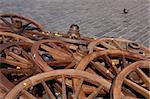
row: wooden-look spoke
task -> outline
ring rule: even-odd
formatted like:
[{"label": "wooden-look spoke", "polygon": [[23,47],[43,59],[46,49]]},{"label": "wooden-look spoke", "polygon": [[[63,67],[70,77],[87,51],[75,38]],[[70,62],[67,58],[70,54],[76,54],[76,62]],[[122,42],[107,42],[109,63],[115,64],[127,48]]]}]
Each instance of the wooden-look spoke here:
[{"label": "wooden-look spoke", "polygon": [[70,52],[69,54],[67,47],[66,49],[65,45],[62,44],[64,48],[63,48],[56,44],[51,42],[52,43],[48,43],[50,46],[54,48],[67,54],[70,55]]},{"label": "wooden-look spoke", "polygon": [[143,81],[149,90],[150,90],[150,79],[139,67],[138,69],[137,67],[136,72],[140,77]]},{"label": "wooden-look spoke", "polygon": [[99,43],[108,49],[118,49],[116,47],[109,44],[103,41],[101,41],[103,42]]},{"label": "wooden-look spoke", "polygon": [[144,96],[148,98],[150,97],[150,91],[149,91],[145,89],[139,85],[135,83],[128,79],[125,79],[124,83],[133,89],[137,92]]},{"label": "wooden-look spoke", "polygon": [[105,54],[104,57],[104,59],[109,66],[111,66],[112,65],[112,61],[111,60],[107,54]]},{"label": "wooden-look spoke", "polygon": [[54,43],[51,42],[47,44],[53,48],[57,48],[56,49],[58,48],[59,49],[61,48],[59,47]]},{"label": "wooden-look spoke", "polygon": [[30,28],[26,28],[26,30],[39,30],[39,28],[33,27],[28,27]]},{"label": "wooden-look spoke", "polygon": [[123,67],[127,66],[127,64],[124,54],[122,57],[122,61]]},{"label": "wooden-look spoke", "polygon": [[76,63],[73,61],[65,67],[65,69],[69,69],[75,66]]},{"label": "wooden-look spoke", "polygon": [[95,97],[99,94],[100,90],[104,87],[100,85],[97,89],[88,96],[87,99],[94,99],[94,97]]},{"label": "wooden-look spoke", "polygon": [[63,74],[62,76],[62,99],[67,99],[66,86],[65,76]]},{"label": "wooden-look spoke", "polygon": [[98,71],[102,73],[103,75],[104,76],[109,79],[112,79],[114,77],[112,73],[105,67],[99,62],[95,62],[91,61],[90,63],[94,66],[91,67],[95,67]]},{"label": "wooden-look spoke", "polygon": [[51,91],[47,85],[43,80],[42,83],[42,84],[46,92],[50,99],[56,99],[56,98]]},{"label": "wooden-look spoke", "polygon": [[[1,70],[0,68],[0,72],[2,72],[4,74],[17,73],[22,73],[22,70],[17,69],[19,70],[12,68],[9,69],[3,68]],[[32,72],[28,70],[30,69],[23,69],[23,73],[27,73],[25,74]]]},{"label": "wooden-look spoke", "polygon": [[30,63],[27,59],[26,59],[12,52],[9,52],[9,55],[15,59],[23,63],[31,64]]},{"label": "wooden-look spoke", "polygon": [[121,50],[123,50],[123,49],[117,41],[113,40],[113,42],[116,46],[118,48]]},{"label": "wooden-look spoke", "polygon": [[25,30],[30,24],[31,26],[31,22],[29,22],[25,24],[22,26]]},{"label": "wooden-look spoke", "polygon": [[2,34],[2,39],[3,43],[6,43],[5,38],[4,34],[3,36]]},{"label": "wooden-look spoke", "polygon": [[23,68],[28,68],[32,66],[24,63],[23,63],[12,60],[4,60],[4,62],[9,64],[15,67],[19,66]]},{"label": "wooden-look spoke", "polygon": [[128,91],[130,90],[125,87],[122,87],[122,91],[121,95],[124,97],[125,96],[136,97],[136,95],[130,91]]},{"label": "wooden-look spoke", "polygon": [[6,25],[11,26],[11,23],[7,21],[7,20],[2,17],[0,17],[0,18]]},{"label": "wooden-look spoke", "polygon": [[84,79],[80,79],[79,83],[76,89],[75,90],[74,95],[74,99],[78,99],[79,94],[82,87],[82,86]]},{"label": "wooden-look spoke", "polygon": [[119,73],[118,69],[117,68],[112,62],[108,55],[106,54],[105,53],[104,58],[106,62],[114,72],[115,73]]},{"label": "wooden-look spoke", "polygon": [[11,22],[12,23],[14,23],[14,20],[12,16],[10,16]]},{"label": "wooden-look spoke", "polygon": [[22,91],[23,95],[22,96],[26,98],[24,99],[39,99],[37,98],[30,93],[25,90]]},{"label": "wooden-look spoke", "polygon": [[57,61],[53,60],[55,61],[51,61],[45,62],[48,64],[52,66],[60,66],[61,63],[62,66],[68,64],[69,62],[62,61],[56,60]]},{"label": "wooden-look spoke", "polygon": [[122,99],[140,99],[135,97],[129,96],[123,96]]}]

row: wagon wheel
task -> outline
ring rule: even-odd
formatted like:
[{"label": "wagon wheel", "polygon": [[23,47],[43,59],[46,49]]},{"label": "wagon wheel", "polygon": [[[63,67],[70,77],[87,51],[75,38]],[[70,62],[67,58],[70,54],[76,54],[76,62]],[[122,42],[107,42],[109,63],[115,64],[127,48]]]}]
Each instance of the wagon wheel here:
[{"label": "wagon wheel", "polygon": [[[62,99],[73,98],[78,99],[76,98],[83,99],[91,99],[95,97],[99,97],[98,93],[101,88],[105,87],[106,86],[102,83],[107,84],[108,87],[111,84],[105,80],[101,78],[96,75],[91,74],[84,71],[74,70],[68,69],[64,70],[56,70],[48,72],[43,72],[45,73],[38,74],[27,79],[17,85],[6,95],[4,99],[11,99],[22,96],[21,95],[21,92],[24,91],[28,91],[28,94],[29,92],[31,97],[30,97],[27,99],[33,98],[31,99],[36,99],[39,97],[43,97],[41,98],[47,97],[51,99],[62,98]],[[79,98],[78,96],[80,93],[81,88],[82,90],[82,85],[84,84],[89,84],[97,89],[96,91]],[[78,79],[80,80],[80,84],[78,86],[78,90],[74,90],[74,85],[71,84],[71,86],[67,86],[66,82],[67,80],[71,80],[74,78]],[[61,80],[62,82],[60,83],[62,91],[57,91],[53,85],[53,82],[55,82],[55,80]],[[36,89],[38,89],[40,86],[40,92],[37,92]]]},{"label": "wagon wheel", "polygon": [[[134,62],[145,59],[147,59],[146,57],[142,55],[136,54],[130,52],[118,50],[103,50],[105,51],[100,51],[94,52],[84,57],[77,66],[77,68],[75,69],[84,70],[88,68],[86,67],[95,67],[96,71],[98,68],[99,70],[104,69],[109,69],[113,72],[114,72],[113,74],[120,72],[120,68],[121,69],[128,65],[133,63]],[[105,76],[108,71],[103,71],[104,73]],[[103,67],[105,68],[100,68]],[[101,72],[100,70],[99,72]]]},{"label": "wagon wheel", "polygon": [[[40,72],[41,72],[40,70],[32,60],[32,59],[29,54],[28,56],[27,50],[26,52],[24,49],[20,47],[22,46],[26,48],[25,49],[29,50],[26,47],[25,42],[12,42],[11,44],[3,47],[1,51],[2,51],[1,54],[2,54],[0,60],[0,66],[1,64],[0,71],[0,79],[1,77],[0,84],[0,93],[3,93],[2,97],[3,99],[3,96],[17,84],[23,80],[27,78]],[[28,97],[28,93],[23,92],[23,98]],[[29,47],[32,47],[28,45],[26,45]],[[3,55],[4,54],[6,55]]]},{"label": "wagon wheel", "polygon": [[17,34],[19,34],[34,40],[40,40],[42,38],[49,38],[47,37],[51,34],[48,31],[43,28],[43,26],[34,20],[30,18],[23,16],[22,16],[15,14],[0,14],[0,31],[9,32],[13,32]]},{"label": "wagon wheel", "polygon": [[100,50],[111,49],[116,49],[125,50],[135,53],[142,54],[149,57],[150,55],[150,49],[145,47],[141,44],[135,42],[120,38],[102,38],[98,39],[92,42],[88,45],[89,53],[91,53],[96,50]]},{"label": "wagon wheel", "polygon": [[[13,64],[15,64],[13,63],[18,61],[18,65],[20,61],[21,62],[25,64],[27,63],[31,63],[28,61],[27,61],[26,57],[28,56],[28,52],[27,54],[26,50],[30,50],[30,48],[32,45],[33,41],[29,39],[22,36],[10,33],[4,32],[0,32],[0,39],[1,37],[0,44],[1,42],[0,46],[1,48],[0,50],[1,60],[5,61],[3,60],[8,61],[9,59],[9,63],[11,61],[15,61],[11,63]],[[10,57],[7,57],[8,56]],[[21,67],[21,64],[20,65]]]},{"label": "wagon wheel", "polygon": [[[12,82],[14,83],[12,84],[16,84],[18,83],[24,79],[25,79],[39,72],[40,72],[38,68],[34,62],[30,54],[29,55],[30,51],[28,52],[29,49],[31,49],[24,46],[26,46],[24,42],[23,43],[21,42],[16,42],[18,43],[13,43],[9,46],[6,46],[2,52],[0,54],[1,54],[0,61],[1,65],[0,70],[6,77],[7,78]],[[20,47],[23,46],[26,48],[24,48]],[[27,45],[27,46],[31,47],[28,45]]]},{"label": "wagon wheel", "polygon": [[[32,59],[28,53],[22,48],[20,47],[22,46],[26,46],[25,43],[26,42],[18,42],[14,43],[9,44],[11,45],[4,46],[3,50],[1,50],[2,52],[0,54],[1,54],[0,61],[0,79],[1,77],[0,84],[0,95],[2,92],[2,98],[4,97],[6,93],[7,93],[17,84],[23,80],[27,78],[40,72],[39,68],[36,65],[32,60]],[[27,93],[23,93],[25,96],[22,97],[28,97],[25,95],[29,95]]]},{"label": "wagon wheel", "polygon": [[[16,74],[18,75],[22,75],[21,72],[23,73],[26,72],[30,71],[30,74],[32,74],[31,71],[34,65],[35,67],[35,64],[34,64],[31,56],[30,49],[32,45],[33,41],[32,41],[29,39],[19,35],[5,32],[0,32],[1,41],[0,48],[0,56],[1,54],[0,61],[1,65],[0,69],[2,72],[3,73],[7,75],[12,75]],[[27,76],[27,73],[24,74]],[[15,79],[14,77],[13,81]],[[17,81],[18,83],[18,80]]]},{"label": "wagon wheel", "polygon": [[8,32],[0,32],[0,44],[5,44],[3,43],[7,44],[5,43],[9,44],[11,42],[15,41],[19,41],[26,42],[33,43],[33,41],[25,37],[15,34]]},{"label": "wagon wheel", "polygon": [[[7,77],[2,73],[4,71],[5,72],[4,68],[2,71],[0,71],[0,78],[2,79],[0,80],[0,97],[1,99],[4,99],[5,96],[13,87],[15,87],[16,84],[12,83],[13,82],[7,79]],[[25,91],[22,92],[22,97],[23,97],[23,99],[28,99],[30,97],[30,94]],[[15,73],[18,73],[19,70],[18,71],[16,70],[16,71],[12,71],[13,73],[15,72]],[[25,71],[20,71],[20,73],[22,72],[22,73],[25,73]],[[9,72],[12,70],[9,70]],[[7,73],[8,73],[8,70]],[[16,71],[17,71],[17,72]],[[33,72],[33,71],[32,72]],[[22,79],[23,80],[23,79]]]},{"label": "wagon wheel", "polygon": [[9,27],[9,29],[13,32],[18,33],[16,34],[20,34],[27,30],[32,31],[37,31],[42,32],[40,31],[45,31],[42,25],[37,22],[34,20],[28,17],[18,15],[18,14],[7,13],[5,14],[0,14],[1,23],[0,21],[1,24],[2,22],[4,26]]},{"label": "wagon wheel", "polygon": [[[123,69],[117,76],[113,83],[112,88],[112,99],[134,99],[136,98],[145,99],[150,97],[150,79],[149,75],[150,65],[150,60],[147,60],[143,61],[139,61],[132,64]],[[142,82],[143,83],[139,85],[138,83],[134,82],[128,78],[130,77],[128,76],[132,73],[136,73],[139,77],[139,78]],[[129,96],[128,94],[123,92],[124,88],[126,88],[133,93],[134,93],[135,96],[133,97],[134,96]]]},{"label": "wagon wheel", "polygon": [[[103,50],[105,51],[100,51],[94,52],[84,57],[76,67],[77,70],[82,70],[92,73],[102,76],[102,77],[110,82],[112,82],[112,81],[114,78],[124,67],[129,65],[130,64],[134,63],[136,61],[145,59],[147,58],[142,55],[135,54],[130,52],[118,50]],[[133,76],[129,77],[134,79],[134,77]],[[78,81],[75,82],[78,83]]]},{"label": "wagon wheel", "polygon": [[6,32],[0,32],[0,47],[1,47],[0,51],[1,59],[3,58],[5,61],[6,57],[7,56],[11,56],[11,59],[8,59],[10,60],[12,59],[17,60],[21,62],[25,63],[28,61],[21,56],[26,56],[22,54],[25,53],[23,54],[27,54],[28,53],[24,50],[29,50],[32,45],[33,41],[29,39],[19,35]]},{"label": "wagon wheel", "polygon": [[61,41],[55,40],[42,40],[40,41],[39,41],[33,44],[31,51],[35,61],[36,61],[37,64],[39,64],[40,68],[45,71],[53,70],[54,69],[61,69],[66,68],[64,67],[68,65],[72,62],[73,58],[73,54],[72,50],[67,47],[69,45],[66,43]]},{"label": "wagon wheel", "polygon": [[[61,42],[63,41],[49,40],[41,40],[43,41],[39,41],[33,44],[32,49],[32,51],[33,57],[36,62],[43,71],[48,71],[56,69],[67,69],[74,68],[75,65],[78,64],[78,63],[81,59],[85,53],[84,51],[84,47],[83,46],[79,46],[80,49],[77,48],[77,46],[73,46],[67,43]],[[87,89],[83,90],[86,91],[86,90]],[[83,50],[80,50],[81,49]]]}]

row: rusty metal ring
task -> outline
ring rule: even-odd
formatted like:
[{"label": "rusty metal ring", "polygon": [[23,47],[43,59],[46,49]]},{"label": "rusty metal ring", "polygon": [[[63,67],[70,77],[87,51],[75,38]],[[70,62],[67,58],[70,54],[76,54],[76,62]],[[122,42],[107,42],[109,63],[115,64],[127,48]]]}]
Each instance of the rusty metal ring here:
[{"label": "rusty metal ring", "polygon": [[9,51],[19,55],[20,54],[22,53],[22,49],[17,47],[11,47],[10,46]]},{"label": "rusty metal ring", "polygon": [[140,45],[137,43],[133,42],[129,42],[128,45],[130,48],[136,49],[140,49]]}]

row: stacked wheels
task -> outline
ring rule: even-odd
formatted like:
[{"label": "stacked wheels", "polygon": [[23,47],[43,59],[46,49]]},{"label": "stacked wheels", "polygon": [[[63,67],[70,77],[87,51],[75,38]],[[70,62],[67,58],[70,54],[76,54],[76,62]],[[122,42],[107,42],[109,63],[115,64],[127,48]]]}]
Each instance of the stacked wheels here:
[{"label": "stacked wheels", "polygon": [[79,30],[79,26],[75,25],[76,24],[71,25],[69,31],[66,33],[56,33],[47,31],[41,24],[32,19],[27,17],[14,14],[0,14],[0,81],[0,99],[92,99],[99,98],[126,99],[145,98],[145,99],[150,97],[150,79],[149,75],[150,65],[150,49],[146,47],[141,44],[129,40],[117,38],[103,38],[95,39],[81,36]]}]

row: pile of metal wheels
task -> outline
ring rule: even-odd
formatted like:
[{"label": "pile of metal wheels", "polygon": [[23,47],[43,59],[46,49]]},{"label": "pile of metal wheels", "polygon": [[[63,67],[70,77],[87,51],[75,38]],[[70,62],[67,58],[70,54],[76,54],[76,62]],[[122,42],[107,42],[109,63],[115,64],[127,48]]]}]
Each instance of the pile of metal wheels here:
[{"label": "pile of metal wheels", "polygon": [[80,35],[79,26],[74,24],[70,26],[70,28],[67,33],[51,32],[47,31],[44,27],[33,19],[15,14],[11,14],[0,14],[0,81],[0,99],[104,99],[108,98],[115,99],[128,99],[143,98],[148,99],[150,96],[150,49],[146,47],[141,44],[128,40],[120,38],[101,38],[95,39],[93,38],[83,37]]}]

